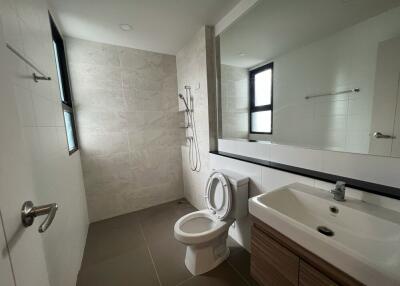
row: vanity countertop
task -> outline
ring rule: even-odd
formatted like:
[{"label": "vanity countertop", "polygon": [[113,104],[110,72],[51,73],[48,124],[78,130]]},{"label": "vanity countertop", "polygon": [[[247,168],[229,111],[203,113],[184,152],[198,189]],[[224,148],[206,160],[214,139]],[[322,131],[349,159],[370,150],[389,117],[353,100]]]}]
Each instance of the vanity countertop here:
[{"label": "vanity countertop", "polygon": [[252,215],[262,221],[305,248],[366,285],[400,285],[400,213],[380,207],[366,203],[360,200],[348,198],[343,202],[333,201],[333,196],[324,190],[295,183],[261,195],[251,198],[249,202],[249,210]]}]

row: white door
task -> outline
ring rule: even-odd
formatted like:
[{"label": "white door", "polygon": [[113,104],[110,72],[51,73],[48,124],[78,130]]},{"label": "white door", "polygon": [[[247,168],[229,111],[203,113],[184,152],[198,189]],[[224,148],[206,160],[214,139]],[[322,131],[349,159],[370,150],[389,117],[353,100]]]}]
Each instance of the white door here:
[{"label": "white door", "polygon": [[4,229],[3,227],[1,215],[1,210],[0,212],[0,265],[0,285],[5,286],[15,286],[14,280],[13,277],[11,265],[11,261],[9,256],[8,247],[6,242]]},{"label": "white door", "polygon": [[[373,105],[370,138],[370,154],[388,156],[400,156],[399,139],[398,128],[400,107],[396,107],[399,101],[398,97],[399,93],[400,59],[400,36],[380,43],[378,49],[375,82],[375,91]],[[375,132],[380,132],[381,136],[374,136]],[[397,123],[394,122],[397,116]]]},{"label": "white door", "polygon": [[[36,201],[33,189],[32,166],[24,139],[22,126],[18,114],[17,107],[13,92],[13,84],[15,75],[11,53],[6,47],[3,32],[3,26],[0,19],[0,207],[5,233],[0,233],[1,256],[0,285],[13,285],[12,276],[10,278],[11,264],[15,280],[15,286],[48,286],[49,282],[41,234],[38,231],[38,220],[29,228],[23,227],[21,223],[21,207],[24,201],[31,200]],[[7,240],[6,252],[2,240],[5,236]],[[7,264],[7,248],[9,252],[9,260]]]},{"label": "white door", "polygon": [[[391,156],[396,157],[400,157],[400,69],[399,67],[398,78],[398,89],[397,98],[396,113],[394,127],[394,131],[393,133],[394,137],[392,145]],[[399,46],[399,51],[400,51],[400,47]],[[399,58],[400,56],[400,52],[399,53]]]}]

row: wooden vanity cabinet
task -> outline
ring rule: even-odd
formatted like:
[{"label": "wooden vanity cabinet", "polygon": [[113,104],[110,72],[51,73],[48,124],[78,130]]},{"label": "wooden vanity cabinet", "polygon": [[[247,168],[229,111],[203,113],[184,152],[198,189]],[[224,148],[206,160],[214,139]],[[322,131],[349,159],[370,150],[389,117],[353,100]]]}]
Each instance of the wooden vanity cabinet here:
[{"label": "wooden vanity cabinet", "polygon": [[363,285],[352,277],[315,255],[269,226],[256,218],[252,217],[253,224],[251,235],[251,276],[262,286],[316,286]]},{"label": "wooden vanity cabinet", "polygon": [[300,260],[299,271],[299,285],[302,286],[316,285],[317,286],[337,286],[340,285],[336,283],[328,277],[321,272],[302,260]]}]

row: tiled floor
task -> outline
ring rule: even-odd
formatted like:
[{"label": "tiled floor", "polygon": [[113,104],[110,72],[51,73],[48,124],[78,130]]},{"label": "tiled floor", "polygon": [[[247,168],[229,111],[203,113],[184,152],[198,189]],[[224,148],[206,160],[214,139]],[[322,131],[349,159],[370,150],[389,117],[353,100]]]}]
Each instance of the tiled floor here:
[{"label": "tiled floor", "polygon": [[176,220],[185,214],[196,210],[186,201],[182,200],[169,203],[110,219],[91,224],[89,229],[82,266],[78,279],[77,286],[173,286],[230,285],[234,286],[257,285],[249,276],[250,254],[233,241],[229,240],[231,254],[228,260],[215,269],[203,275],[193,277],[184,265],[185,246],[175,240],[173,230]]}]

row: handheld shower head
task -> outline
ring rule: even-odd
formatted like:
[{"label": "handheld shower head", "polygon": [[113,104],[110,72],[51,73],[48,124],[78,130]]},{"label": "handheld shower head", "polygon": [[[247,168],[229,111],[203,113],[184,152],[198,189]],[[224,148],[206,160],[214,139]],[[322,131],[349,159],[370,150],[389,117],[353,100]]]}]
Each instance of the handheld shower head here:
[{"label": "handheld shower head", "polygon": [[186,107],[186,111],[189,111],[189,108],[186,100],[183,95],[179,93],[178,95],[181,100],[183,100],[184,103]]}]

